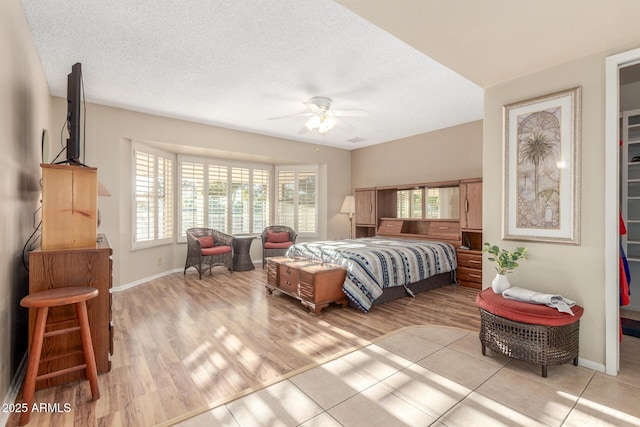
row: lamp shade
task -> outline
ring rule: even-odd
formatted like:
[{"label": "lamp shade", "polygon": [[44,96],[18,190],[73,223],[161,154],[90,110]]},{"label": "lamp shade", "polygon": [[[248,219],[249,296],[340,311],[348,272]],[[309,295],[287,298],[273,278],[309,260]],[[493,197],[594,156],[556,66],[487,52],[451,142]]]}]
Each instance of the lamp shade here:
[{"label": "lamp shade", "polygon": [[355,200],[354,196],[346,196],[342,205],[340,212],[341,213],[347,214],[351,214],[355,213]]}]

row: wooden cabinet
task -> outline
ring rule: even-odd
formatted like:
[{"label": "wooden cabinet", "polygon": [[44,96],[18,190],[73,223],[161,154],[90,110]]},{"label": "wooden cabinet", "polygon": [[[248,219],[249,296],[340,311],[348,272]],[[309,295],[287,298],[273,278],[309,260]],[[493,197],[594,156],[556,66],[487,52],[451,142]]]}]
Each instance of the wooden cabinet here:
[{"label": "wooden cabinet", "polygon": [[457,275],[458,283],[463,286],[473,287],[471,288],[481,289],[482,285],[482,252],[479,250],[468,250],[457,248],[457,262],[458,260]]},{"label": "wooden cabinet", "polygon": [[355,192],[355,225],[365,225],[376,226],[376,194],[374,189],[357,189]]},{"label": "wooden cabinet", "polygon": [[271,294],[274,290],[278,290],[301,301],[302,305],[309,309],[311,313],[318,314],[331,303],[335,302],[343,306],[347,306],[348,300],[342,289],[346,275],[346,270],[338,266],[302,258],[272,257],[267,259],[267,293]]},{"label": "wooden cabinet", "polygon": [[463,230],[482,230],[482,181],[477,179],[472,180],[464,180],[460,181],[460,199],[461,203],[460,212],[460,228]]},{"label": "wooden cabinet", "polygon": [[[86,302],[92,339],[98,374],[105,373],[111,369],[111,354],[113,350],[112,300],[110,291],[112,284],[112,250],[107,239],[100,234],[93,248],[80,249],[72,248],[68,249],[46,250],[38,249],[31,252],[29,258],[29,293],[69,286],[90,286],[98,289],[100,295]],[[82,363],[81,343],[79,334],[63,334],[46,338],[43,347],[39,375],[73,366]],[[59,307],[52,307],[49,311],[48,323],[63,322],[53,328],[69,326],[65,321],[76,317],[73,305]],[[84,378],[84,370],[71,373],[37,382],[36,387],[40,389]],[[30,309],[29,318],[29,343],[33,334],[36,309]],[[71,357],[61,358],[55,357],[77,349],[78,353]]]},{"label": "wooden cabinet", "polygon": [[355,237],[371,237],[375,235],[376,219],[376,193],[375,189],[356,189],[354,193],[355,195]]},{"label": "wooden cabinet", "polygon": [[467,249],[457,248],[458,260],[457,277],[459,285],[481,289],[482,285],[482,183],[480,179],[460,180],[460,217],[461,243]]},{"label": "wooden cabinet", "polygon": [[97,169],[88,167],[42,164],[42,248],[46,250],[52,249],[75,248],[90,248],[95,245],[97,233]]}]

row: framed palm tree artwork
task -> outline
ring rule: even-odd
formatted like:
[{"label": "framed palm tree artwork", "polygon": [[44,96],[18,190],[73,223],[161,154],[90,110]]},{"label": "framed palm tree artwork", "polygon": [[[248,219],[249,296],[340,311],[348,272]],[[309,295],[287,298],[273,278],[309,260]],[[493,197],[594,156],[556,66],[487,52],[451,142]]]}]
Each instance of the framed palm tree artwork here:
[{"label": "framed palm tree artwork", "polygon": [[504,106],[504,138],[503,239],[573,244],[580,244],[579,226],[581,114],[581,86],[548,95]]}]

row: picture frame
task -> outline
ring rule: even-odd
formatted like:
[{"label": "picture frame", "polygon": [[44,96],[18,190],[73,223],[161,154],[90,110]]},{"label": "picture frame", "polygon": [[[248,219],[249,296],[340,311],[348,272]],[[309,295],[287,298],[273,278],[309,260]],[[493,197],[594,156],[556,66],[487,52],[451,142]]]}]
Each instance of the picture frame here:
[{"label": "picture frame", "polygon": [[503,165],[504,180],[503,195],[503,240],[535,241],[580,245],[581,109],[582,87],[570,89],[504,106]]}]

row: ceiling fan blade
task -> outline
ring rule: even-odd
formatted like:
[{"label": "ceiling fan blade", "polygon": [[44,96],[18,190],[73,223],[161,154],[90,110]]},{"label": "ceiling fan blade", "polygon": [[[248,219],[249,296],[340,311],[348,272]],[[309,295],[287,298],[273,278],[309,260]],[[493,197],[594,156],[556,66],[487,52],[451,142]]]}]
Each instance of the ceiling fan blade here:
[{"label": "ceiling fan blade", "polygon": [[368,112],[363,110],[333,110],[333,114],[336,116],[347,117],[366,117],[368,116]]},{"label": "ceiling fan blade", "polygon": [[305,126],[303,125],[298,132],[298,135],[303,135],[309,132],[309,129]]},{"label": "ceiling fan blade", "polygon": [[271,117],[266,120],[274,120],[290,118],[299,117],[309,117],[314,115],[316,115],[310,112],[305,112],[301,113],[282,116]]},{"label": "ceiling fan blade", "polygon": [[342,120],[338,119],[336,119],[335,118],[336,122],[335,128],[340,130],[343,132],[347,133],[351,133],[355,132],[356,128]]},{"label": "ceiling fan blade", "polygon": [[304,102],[304,103],[309,109],[311,113],[312,114],[316,115],[320,115],[324,112],[320,107],[315,104],[308,102]]}]

